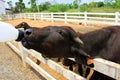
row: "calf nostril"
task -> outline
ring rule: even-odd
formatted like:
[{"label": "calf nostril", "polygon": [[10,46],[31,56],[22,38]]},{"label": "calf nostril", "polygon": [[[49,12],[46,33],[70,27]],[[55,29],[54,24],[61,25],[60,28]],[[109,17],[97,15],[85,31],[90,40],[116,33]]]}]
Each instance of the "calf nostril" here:
[{"label": "calf nostril", "polygon": [[25,35],[30,35],[32,33],[32,29],[26,29],[25,31]]}]

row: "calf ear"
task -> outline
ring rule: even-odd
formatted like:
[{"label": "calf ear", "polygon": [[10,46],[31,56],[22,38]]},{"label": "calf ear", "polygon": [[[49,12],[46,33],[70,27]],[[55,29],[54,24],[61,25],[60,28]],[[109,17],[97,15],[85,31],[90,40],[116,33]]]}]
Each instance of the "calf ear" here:
[{"label": "calf ear", "polygon": [[74,57],[77,63],[86,65],[90,67],[94,67],[93,60],[90,55],[87,54],[87,53],[80,49],[73,47],[72,46],[72,51],[74,55]]},{"label": "calf ear", "polygon": [[22,31],[24,29],[25,30],[31,27],[25,22],[21,22],[21,23],[15,26],[15,28],[20,29],[21,27]]},{"label": "calf ear", "polygon": [[82,35],[80,33],[76,32],[70,27],[65,27],[70,29],[67,29],[70,35],[71,39],[75,42],[79,44],[83,44],[83,42],[79,37],[79,35]]}]

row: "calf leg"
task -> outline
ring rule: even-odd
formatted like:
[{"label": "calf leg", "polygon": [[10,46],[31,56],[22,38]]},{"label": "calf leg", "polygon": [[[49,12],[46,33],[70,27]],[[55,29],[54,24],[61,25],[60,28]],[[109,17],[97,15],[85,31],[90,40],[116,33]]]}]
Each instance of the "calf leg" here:
[{"label": "calf leg", "polygon": [[37,58],[37,60],[36,64],[38,64],[39,66],[40,62]]}]

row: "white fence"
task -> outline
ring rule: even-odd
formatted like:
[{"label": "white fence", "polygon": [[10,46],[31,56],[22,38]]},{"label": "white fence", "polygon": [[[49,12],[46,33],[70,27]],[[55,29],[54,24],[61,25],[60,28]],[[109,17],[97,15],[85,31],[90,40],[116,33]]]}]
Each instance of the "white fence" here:
[{"label": "white fence", "polygon": [[43,20],[58,21],[64,21],[65,23],[68,22],[73,22],[85,24],[100,24],[115,25],[119,25],[120,23],[120,14],[119,12],[111,13],[101,13],[85,12],[58,12],[54,13],[52,12],[50,13],[23,13],[11,15],[7,15],[7,19],[24,18],[34,19],[37,20],[35,19]]},{"label": "white fence", "polygon": [[29,55],[31,55],[40,61],[49,66],[49,67],[65,77],[67,80],[86,80],[86,79],[71,71],[66,69],[55,62],[49,59],[46,59],[41,56],[41,53],[39,53],[33,50],[28,50],[21,45],[21,43],[18,43],[20,48],[20,50],[14,46],[11,42],[7,42],[7,45],[15,52],[22,58],[23,64],[26,68],[26,63],[30,65],[32,67],[38,72],[45,78],[48,80],[56,80],[56,79],[43,69],[34,62],[29,58]]},{"label": "white fence", "polygon": [[[75,74],[75,73],[68,70],[64,68],[58,64],[53,61],[49,59],[44,59],[41,55],[41,54],[33,50],[28,50],[24,48],[21,44],[20,42],[19,44],[20,50],[17,49],[11,42],[7,42],[8,46],[10,46],[13,51],[14,51],[22,58],[24,66],[26,66],[26,63],[33,67],[35,70],[39,72],[42,76],[48,80],[57,80],[52,76],[39,66],[31,60],[28,56],[30,54],[40,61],[44,63],[49,66],[49,67],[65,77],[66,79],[71,80],[84,80],[86,79],[82,77],[77,74]],[[94,59],[95,68],[94,69],[100,72],[101,73],[102,73],[111,77],[117,80],[120,80],[120,65],[103,59]]]},{"label": "white fence", "polygon": [[[74,22],[86,24],[102,24],[115,25],[119,25],[120,23],[120,14],[118,12],[114,13],[96,13],[80,12],[75,12],[77,13],[73,12],[70,13],[66,12],[64,12],[59,13],[23,13],[12,15],[7,15],[7,19],[13,19],[22,18],[26,18],[38,20],[42,20],[59,21],[64,21],[65,23],[68,22]],[[28,50],[22,47],[20,43],[20,50],[21,48],[20,52],[14,45],[9,42],[6,43],[19,55],[20,55],[23,61],[23,64],[26,65],[26,63],[33,67],[36,71],[37,71],[44,77],[49,80],[57,80],[54,77],[49,74],[44,70],[33,62],[28,56],[30,54],[35,57],[39,60],[47,65],[51,68],[59,73],[65,77],[69,80],[85,80],[85,79],[77,74],[74,73],[68,70],[64,69],[64,68],[53,61],[48,59],[49,60],[44,59],[41,55],[41,54],[33,50]],[[120,80],[120,65],[106,60],[100,59],[96,59],[94,60],[95,66],[95,68],[94,69],[100,72],[113,78],[117,80]]]}]

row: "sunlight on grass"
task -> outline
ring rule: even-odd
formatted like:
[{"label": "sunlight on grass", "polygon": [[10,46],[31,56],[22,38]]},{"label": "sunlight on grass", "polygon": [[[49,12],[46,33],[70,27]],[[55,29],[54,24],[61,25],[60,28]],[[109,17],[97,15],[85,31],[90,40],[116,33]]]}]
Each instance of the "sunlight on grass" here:
[{"label": "sunlight on grass", "polygon": [[[106,7],[103,7],[99,8],[92,8],[88,11],[86,12],[109,12],[107,13],[112,12],[110,13],[116,12],[120,12],[120,9],[118,8],[106,8],[108,7],[104,8]],[[78,9],[69,9],[68,12],[78,12]]]}]

